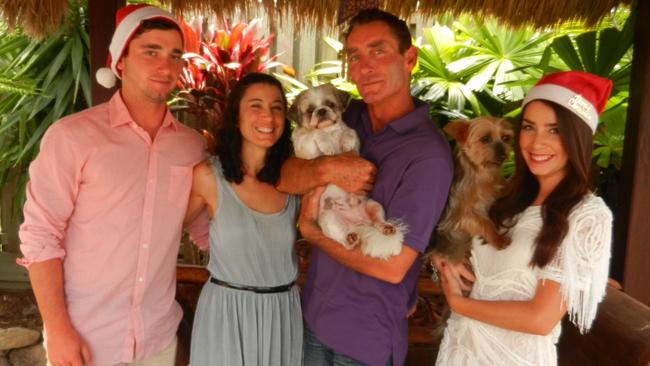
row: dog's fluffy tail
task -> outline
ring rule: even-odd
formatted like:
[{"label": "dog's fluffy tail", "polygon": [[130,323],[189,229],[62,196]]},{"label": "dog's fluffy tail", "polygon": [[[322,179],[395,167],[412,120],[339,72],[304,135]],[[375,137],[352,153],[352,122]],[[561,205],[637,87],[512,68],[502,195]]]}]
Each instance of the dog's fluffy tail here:
[{"label": "dog's fluffy tail", "polygon": [[377,228],[371,225],[360,227],[361,243],[361,249],[363,254],[372,257],[388,260],[388,258],[401,252],[404,237],[406,230],[406,226],[400,222],[392,221],[388,222],[395,227],[395,232],[387,235]]}]

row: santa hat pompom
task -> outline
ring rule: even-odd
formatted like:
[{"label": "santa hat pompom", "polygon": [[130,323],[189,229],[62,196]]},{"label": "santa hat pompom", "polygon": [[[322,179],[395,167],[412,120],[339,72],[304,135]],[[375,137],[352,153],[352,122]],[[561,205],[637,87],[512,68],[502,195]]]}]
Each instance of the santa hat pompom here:
[{"label": "santa hat pompom", "polygon": [[115,86],[116,82],[116,77],[112,70],[106,67],[103,67],[98,69],[95,76],[98,83],[102,86],[106,88],[111,88]]}]

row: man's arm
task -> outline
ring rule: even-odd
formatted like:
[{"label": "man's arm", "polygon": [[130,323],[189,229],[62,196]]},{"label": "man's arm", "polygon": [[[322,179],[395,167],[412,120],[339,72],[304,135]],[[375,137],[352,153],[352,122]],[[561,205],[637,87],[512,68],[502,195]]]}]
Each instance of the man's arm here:
[{"label": "man's arm", "polygon": [[92,363],[90,349],[72,325],[65,305],[63,285],[63,274],[61,260],[57,258],[31,264],[28,268],[31,283],[36,299],[47,333],[47,349],[49,362],[54,365],[66,365],[80,366]]},{"label": "man's arm", "polygon": [[308,160],[292,157],[283,164],[280,179],[277,185],[277,189],[283,192],[294,194],[303,194],[317,187],[329,184],[335,184],[347,192],[362,194],[367,194],[372,188],[376,171],[375,166],[352,151],[334,156],[324,156],[314,159]]},{"label": "man's arm", "polygon": [[62,261],[66,253],[60,242],[64,239],[68,221],[72,214],[81,178],[82,159],[75,142],[66,129],[57,123],[47,131],[42,141],[40,153],[29,167],[30,181],[25,189],[27,198],[24,208],[25,221],[20,228],[21,250],[25,256],[17,262],[27,268],[33,289],[43,320],[47,338],[48,360],[54,365],[83,365],[91,362],[91,354],[89,348],[72,325],[66,308],[64,292]]},{"label": "man's arm", "polygon": [[342,245],[328,237],[323,233],[317,223],[318,209],[320,197],[325,187],[319,187],[304,196],[302,200],[302,204],[299,220],[299,228],[302,235],[307,241],[317,246],[328,255],[343,265],[356,271],[375,278],[394,284],[400,283],[417,257],[418,252],[406,245],[403,245],[402,250],[398,255],[390,257],[388,260],[374,258],[364,255],[358,247],[350,250],[346,249]]}]

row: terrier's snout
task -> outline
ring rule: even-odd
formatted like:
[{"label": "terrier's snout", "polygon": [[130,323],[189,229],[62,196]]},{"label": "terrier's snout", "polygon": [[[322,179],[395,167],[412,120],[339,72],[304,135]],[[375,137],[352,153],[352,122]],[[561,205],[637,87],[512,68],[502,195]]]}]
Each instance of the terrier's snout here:
[{"label": "terrier's snout", "polygon": [[494,145],[494,156],[496,160],[500,163],[502,163],[507,158],[506,149],[503,144],[499,143]]}]

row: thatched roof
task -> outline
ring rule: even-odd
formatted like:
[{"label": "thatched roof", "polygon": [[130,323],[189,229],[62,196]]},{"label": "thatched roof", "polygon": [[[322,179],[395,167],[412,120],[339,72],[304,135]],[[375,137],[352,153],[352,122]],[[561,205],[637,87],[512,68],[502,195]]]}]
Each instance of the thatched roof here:
[{"label": "thatched roof", "polygon": [[[592,26],[610,12],[612,8],[622,3],[630,3],[630,0],[405,0],[269,0],[161,0],[165,4],[170,5],[173,11],[181,14],[191,12],[207,12],[227,15],[239,11],[246,12],[252,8],[265,7],[268,12],[283,18],[291,16],[293,22],[299,25],[312,24],[318,27],[325,25],[335,25],[342,1],[347,9],[377,3],[382,8],[405,18],[418,13],[425,16],[431,16],[447,12],[455,13],[468,12],[481,16],[493,16],[504,22],[514,26],[531,25],[540,28],[551,26],[570,21],[580,21]],[[68,8],[68,0],[0,0],[0,11],[5,21],[12,27],[19,23],[27,33],[36,37],[41,37],[55,29],[62,20]],[[92,1],[111,1],[109,0],[88,0]]]}]

